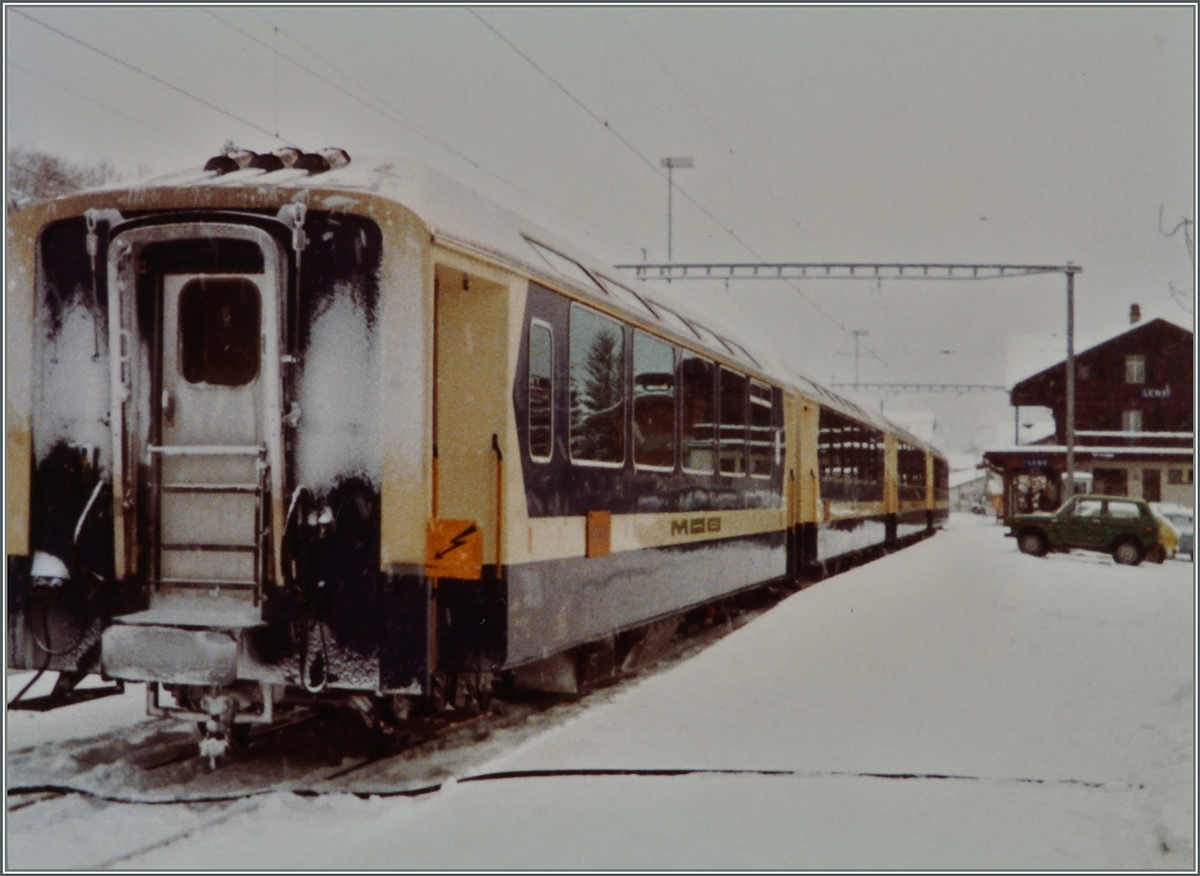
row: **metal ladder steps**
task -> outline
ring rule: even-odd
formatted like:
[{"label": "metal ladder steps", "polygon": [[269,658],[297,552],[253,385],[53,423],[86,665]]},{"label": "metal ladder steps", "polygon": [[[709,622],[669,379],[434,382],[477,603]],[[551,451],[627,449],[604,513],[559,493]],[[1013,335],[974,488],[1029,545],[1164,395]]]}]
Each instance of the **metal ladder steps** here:
[{"label": "metal ladder steps", "polygon": [[172,544],[164,543],[160,545],[160,550],[189,551],[232,552],[254,553],[257,549],[256,545],[201,543],[186,543]]},{"label": "metal ladder steps", "polygon": [[260,492],[259,484],[233,483],[228,484],[214,483],[181,483],[179,484],[162,484],[161,491],[169,493],[222,493],[255,494]]},{"label": "metal ladder steps", "polygon": [[258,445],[169,445],[163,446],[149,445],[147,451],[165,456],[262,456],[266,449]]},{"label": "metal ladder steps", "polygon": [[159,578],[149,582],[156,587],[164,585],[174,588],[188,588],[201,589],[224,588],[243,590],[254,590],[257,586],[255,580],[237,579]]}]

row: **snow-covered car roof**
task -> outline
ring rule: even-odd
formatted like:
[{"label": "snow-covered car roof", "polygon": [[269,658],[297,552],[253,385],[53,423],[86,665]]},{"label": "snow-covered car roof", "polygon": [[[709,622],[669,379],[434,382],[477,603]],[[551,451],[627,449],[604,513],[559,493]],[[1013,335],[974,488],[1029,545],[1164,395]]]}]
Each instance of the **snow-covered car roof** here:
[{"label": "snow-covered car roof", "polygon": [[[665,329],[782,384],[791,386],[824,406],[893,434],[917,446],[926,444],[901,427],[810,380],[792,368],[772,360],[757,350],[752,340],[741,339],[708,316],[660,299],[639,280],[619,278],[617,271],[556,234],[418,162],[357,155],[346,164],[317,174],[294,167],[272,170],[249,167],[222,174],[197,168],[133,183],[105,185],[104,190],[201,187],[266,186],[322,193],[309,206],[318,209],[345,209],[354,205],[353,194],[380,196],[401,203],[423,220],[436,240],[493,257],[536,278],[540,277],[589,299]],[[351,195],[343,200],[331,191]]]}]

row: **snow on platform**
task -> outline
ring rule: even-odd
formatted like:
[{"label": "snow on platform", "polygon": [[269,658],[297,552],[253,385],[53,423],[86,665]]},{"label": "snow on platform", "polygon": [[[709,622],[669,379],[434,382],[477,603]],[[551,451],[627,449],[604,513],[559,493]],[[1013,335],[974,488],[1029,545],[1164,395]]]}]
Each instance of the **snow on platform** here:
[{"label": "snow on platform", "polygon": [[[123,868],[385,868],[813,868],[1194,869],[1194,582],[1191,562],[1124,567],[1097,553],[1025,557],[994,520],[955,514],[947,531],[914,547],[807,588],[692,659],[642,682],[422,797],[389,799],[271,794],[182,831],[178,839],[116,864]],[[36,846],[37,823],[26,823],[16,838],[10,816],[9,866],[53,864]],[[154,815],[128,806],[121,810],[126,835]],[[112,860],[102,847],[75,852],[82,867]],[[68,824],[45,825],[45,841],[70,841]]]}]

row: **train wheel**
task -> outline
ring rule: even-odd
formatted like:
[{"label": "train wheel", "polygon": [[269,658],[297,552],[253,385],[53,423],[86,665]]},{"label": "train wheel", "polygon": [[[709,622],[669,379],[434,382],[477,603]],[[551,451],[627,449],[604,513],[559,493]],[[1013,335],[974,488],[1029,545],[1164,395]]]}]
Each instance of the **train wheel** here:
[{"label": "train wheel", "polygon": [[454,691],[453,702],[454,708],[471,714],[476,714],[488,711],[491,703],[493,692],[493,679],[491,673],[458,673],[453,678],[453,685]]}]

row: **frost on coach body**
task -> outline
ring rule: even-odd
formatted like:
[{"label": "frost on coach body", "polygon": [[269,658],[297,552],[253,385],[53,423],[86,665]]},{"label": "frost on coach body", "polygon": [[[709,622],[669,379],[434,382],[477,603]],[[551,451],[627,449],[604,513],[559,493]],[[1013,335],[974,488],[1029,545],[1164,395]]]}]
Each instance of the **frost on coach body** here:
[{"label": "frost on coach body", "polygon": [[9,667],[60,671],[65,690],[89,672],[150,684],[150,709],[205,725],[204,751],[215,757],[247,727],[308,708],[315,697],[359,711],[371,726],[397,728],[412,710],[483,709],[500,673],[525,686],[580,689],[595,666],[617,667],[689,611],[768,581],[827,573],[855,554],[932,532],[945,513],[940,484],[944,461],[895,427],[753,356],[746,347],[634,289],[548,232],[422,169],[397,163],[352,165],[344,152],[221,155],[202,171],[122,191],[93,192],[31,207],[10,217],[7,361]]}]

